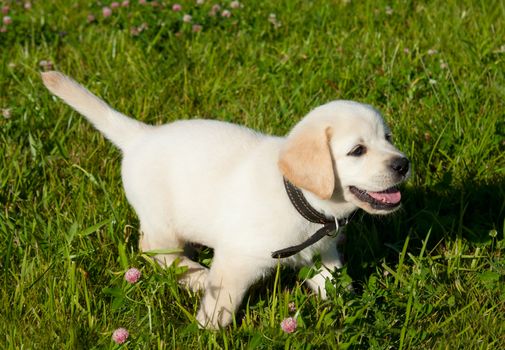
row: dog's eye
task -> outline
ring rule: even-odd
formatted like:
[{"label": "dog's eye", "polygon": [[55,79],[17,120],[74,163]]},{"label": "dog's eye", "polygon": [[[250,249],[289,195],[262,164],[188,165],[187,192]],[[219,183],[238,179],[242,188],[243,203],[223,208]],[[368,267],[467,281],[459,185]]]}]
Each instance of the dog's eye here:
[{"label": "dog's eye", "polygon": [[353,156],[358,157],[366,153],[366,147],[362,145],[356,145],[348,154],[349,156]]},{"label": "dog's eye", "polygon": [[391,143],[393,138],[392,134],[389,133],[385,135],[385,139],[389,142]]}]

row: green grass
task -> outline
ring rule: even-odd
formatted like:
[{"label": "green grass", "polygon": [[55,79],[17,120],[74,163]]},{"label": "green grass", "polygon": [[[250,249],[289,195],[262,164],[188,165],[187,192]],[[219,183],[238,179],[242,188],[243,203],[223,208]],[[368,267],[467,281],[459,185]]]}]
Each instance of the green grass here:
[{"label": "green grass", "polygon": [[[191,33],[191,25],[181,23],[182,13],[132,2],[127,9],[114,10],[112,17],[103,19],[98,1],[35,1],[31,10],[24,10],[19,2],[8,1],[12,22],[0,36],[0,107],[8,118],[0,116],[0,347],[8,349],[33,348],[120,348],[111,341],[112,330],[122,326],[131,332],[125,348],[146,349],[252,348],[493,349],[505,348],[505,156],[505,6],[502,1],[276,1],[246,2],[227,19],[208,16],[212,0],[199,7],[192,1],[181,1],[184,13],[192,13],[194,21],[203,25],[202,33]],[[328,301],[319,300],[302,285],[304,274],[284,269],[252,288],[234,324],[218,332],[199,330],[194,320],[199,298],[176,284],[177,269],[162,270],[137,251],[138,221],[121,188],[120,153],[78,115],[48,93],[40,83],[41,60],[51,60],[55,68],[79,80],[118,109],[141,120],[156,124],[198,116],[240,123],[267,133],[283,135],[311,108],[336,98],[355,99],[379,107],[393,130],[396,144],[410,156],[415,172],[403,191],[404,207],[399,213],[384,219],[359,214],[348,227],[347,266],[335,280]],[[299,327],[294,334],[284,334],[278,324],[290,314],[288,303],[296,303]],[[128,286],[122,275],[130,266],[142,268],[142,281]],[[145,22],[148,28],[135,37],[129,31]],[[98,21],[88,24],[85,17],[94,12]],[[353,278],[355,294],[344,288]],[[271,13],[276,14],[277,27],[268,20]],[[209,260],[206,250],[199,259]]]}]

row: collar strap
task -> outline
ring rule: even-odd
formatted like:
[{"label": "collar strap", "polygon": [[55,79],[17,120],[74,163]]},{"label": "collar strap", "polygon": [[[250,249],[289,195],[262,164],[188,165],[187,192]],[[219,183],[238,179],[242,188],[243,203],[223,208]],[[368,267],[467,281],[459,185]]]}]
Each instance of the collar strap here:
[{"label": "collar strap", "polygon": [[272,258],[287,258],[314,244],[326,236],[330,236],[338,231],[340,227],[345,226],[348,222],[348,218],[336,220],[333,218],[329,218],[324,215],[311,206],[303,194],[301,190],[292,184],[284,177],[284,183],[286,191],[291,202],[300,215],[304,217],[308,221],[319,224],[325,225],[317,231],[305,241],[298,245],[293,246],[272,252]]}]

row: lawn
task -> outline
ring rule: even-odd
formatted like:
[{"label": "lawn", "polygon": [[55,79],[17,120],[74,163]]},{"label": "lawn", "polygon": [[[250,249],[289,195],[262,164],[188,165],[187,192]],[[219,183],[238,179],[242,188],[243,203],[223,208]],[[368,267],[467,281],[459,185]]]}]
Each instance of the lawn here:
[{"label": "lawn", "polygon": [[[221,1],[179,1],[180,9],[169,1],[132,1],[116,5],[105,1],[2,1],[0,36],[0,349],[82,348],[181,349],[289,349],[293,348],[410,349],[505,349],[505,7],[503,1],[348,1]],[[161,269],[137,248],[139,224],[123,193],[120,175],[121,154],[82,118],[44,89],[38,72],[55,68],[75,78],[122,112],[153,125],[197,117],[231,121],[271,134],[283,135],[313,107],[334,99],[352,99],[377,106],[393,130],[395,144],[411,158],[414,174],[403,189],[404,207],[390,217],[375,218],[359,212],[347,228],[346,267],[334,278],[328,301],[319,299],[302,284],[308,270],[294,271],[282,268],[252,288],[232,325],[217,332],[199,330],[194,319],[200,298],[177,285],[178,268]],[[123,345],[114,344],[111,333],[120,326],[129,330],[129,337]],[[294,333],[284,333],[279,324],[288,316],[296,317],[297,327]],[[142,271],[139,281],[130,285],[123,274],[133,266]],[[211,264],[211,250],[203,249],[198,259]],[[345,287],[353,280],[354,292]]]}]

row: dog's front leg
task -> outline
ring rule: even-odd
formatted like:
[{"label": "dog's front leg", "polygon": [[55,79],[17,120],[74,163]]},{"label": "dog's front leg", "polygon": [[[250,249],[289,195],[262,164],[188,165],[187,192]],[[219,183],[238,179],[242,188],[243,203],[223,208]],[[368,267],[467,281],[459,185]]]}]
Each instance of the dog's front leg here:
[{"label": "dog's front leg", "polygon": [[254,282],[258,269],[250,263],[245,262],[236,257],[224,257],[215,255],[207,280],[204,294],[199,311],[196,318],[201,328],[215,329],[226,326],[231,323],[233,317],[250,285]]},{"label": "dog's front leg", "polygon": [[338,250],[341,243],[345,240],[345,236],[341,233],[338,233],[336,241],[334,240],[330,241],[326,248],[320,252],[321,256],[322,268],[320,272],[316,275],[308,280],[307,281],[308,286],[315,292],[319,294],[321,298],[325,299],[327,298],[327,294],[325,286],[326,284],[326,280],[332,278],[332,274],[335,270],[342,268],[343,264],[343,260],[342,253]]}]

